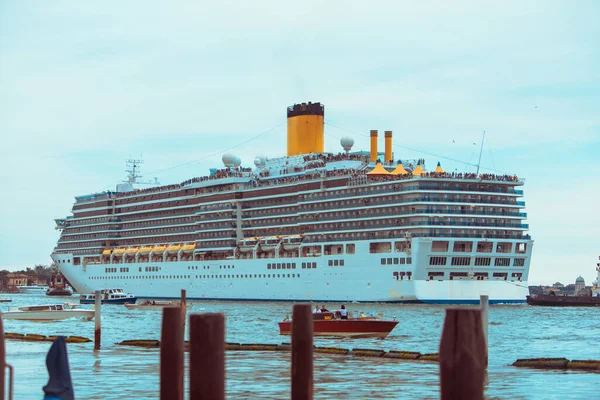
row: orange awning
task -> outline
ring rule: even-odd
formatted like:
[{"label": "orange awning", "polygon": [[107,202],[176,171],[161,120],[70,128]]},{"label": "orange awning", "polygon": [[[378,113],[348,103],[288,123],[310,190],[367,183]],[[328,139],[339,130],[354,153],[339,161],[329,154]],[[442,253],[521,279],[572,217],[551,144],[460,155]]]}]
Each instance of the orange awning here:
[{"label": "orange awning", "polygon": [[390,173],[383,167],[381,163],[377,163],[374,169],[367,173],[367,175],[389,175]]}]

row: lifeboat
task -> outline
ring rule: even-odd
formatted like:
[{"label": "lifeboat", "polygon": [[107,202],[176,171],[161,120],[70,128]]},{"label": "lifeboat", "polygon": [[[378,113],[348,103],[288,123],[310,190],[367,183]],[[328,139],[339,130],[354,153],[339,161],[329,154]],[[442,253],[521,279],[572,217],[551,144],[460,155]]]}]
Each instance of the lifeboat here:
[{"label": "lifeboat", "polygon": [[167,247],[167,252],[170,254],[177,254],[182,247],[182,245],[180,244],[175,244]]},{"label": "lifeboat", "polygon": [[252,238],[244,239],[240,242],[239,249],[242,252],[249,252],[253,250],[255,248],[259,241],[259,239],[255,237]]},{"label": "lifeboat", "polygon": [[285,237],[284,237],[282,241],[283,247],[286,251],[293,250],[297,250],[300,246],[303,240],[303,235],[293,235]]},{"label": "lifeboat", "polygon": [[113,251],[113,256],[117,257],[121,257],[126,251],[126,249],[124,248],[119,248]]},{"label": "lifeboat", "polygon": [[131,257],[135,256],[139,249],[139,247],[135,246],[137,247],[132,247],[127,249],[126,251],[126,255]]},{"label": "lifeboat", "polygon": [[153,249],[153,247],[151,246],[142,246],[139,251],[140,255],[148,255]]},{"label": "lifeboat", "polygon": [[282,239],[278,236],[271,236],[273,237],[268,237],[260,239],[260,244],[261,250],[266,252],[271,251],[273,251],[279,244],[281,240]]},{"label": "lifeboat", "polygon": [[113,251],[109,249],[105,249],[102,253],[103,256],[110,256],[112,252]]},{"label": "lifeboat", "polygon": [[153,253],[156,254],[163,254],[167,247],[166,245],[158,245],[153,248]]},{"label": "lifeboat", "polygon": [[185,244],[181,249],[183,253],[187,254],[192,253],[196,246],[196,244],[194,243],[190,244]]}]

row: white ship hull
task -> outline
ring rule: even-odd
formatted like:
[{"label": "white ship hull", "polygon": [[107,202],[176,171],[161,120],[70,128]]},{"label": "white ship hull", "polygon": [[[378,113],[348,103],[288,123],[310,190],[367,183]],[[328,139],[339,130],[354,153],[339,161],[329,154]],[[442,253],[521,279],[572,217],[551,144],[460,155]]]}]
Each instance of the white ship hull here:
[{"label": "white ship hull", "polygon": [[[490,278],[500,267],[458,267],[454,266],[434,267],[429,266],[431,239],[413,239],[413,253],[369,253],[368,243],[356,244],[356,254],[293,258],[244,259],[111,264],[89,264],[85,266],[74,266],[68,255],[62,254],[53,257],[68,280],[78,291],[88,293],[109,287],[119,287],[142,298],[157,298],[174,299],[179,298],[181,289],[187,290],[187,299],[256,301],[377,302],[413,302],[458,304],[479,302],[480,295],[488,295],[490,303],[525,303],[528,292],[527,279],[531,245],[528,252],[525,265],[518,268],[503,268],[504,272],[520,271],[523,279],[495,279],[477,280],[471,277],[460,280],[448,279],[449,271],[462,271],[489,272]],[[382,265],[381,259],[389,257],[412,257],[411,265]],[[429,278],[427,269],[446,271],[446,278],[439,280]],[[393,277],[396,271],[411,272],[411,280],[406,276],[400,279]],[[286,269],[269,269],[268,264],[284,264]],[[302,269],[302,263],[316,263],[316,268]],[[329,260],[337,260],[343,266],[330,266]],[[288,262],[293,268],[287,268]]]}]

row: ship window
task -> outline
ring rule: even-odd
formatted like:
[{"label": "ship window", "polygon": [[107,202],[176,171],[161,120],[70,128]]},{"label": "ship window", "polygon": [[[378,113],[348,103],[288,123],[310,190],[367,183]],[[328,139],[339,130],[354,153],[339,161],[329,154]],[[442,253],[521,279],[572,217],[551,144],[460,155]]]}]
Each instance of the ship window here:
[{"label": "ship window", "polygon": [[328,264],[329,266],[333,266],[333,260],[328,260]]},{"label": "ship window", "polygon": [[334,266],[338,266],[339,261],[338,260],[334,260],[333,264]]},{"label": "ship window", "polygon": [[287,263],[287,269],[291,269],[291,263]]},{"label": "ship window", "polygon": [[489,242],[485,241],[487,242],[478,242],[476,251],[482,253],[492,253],[493,243]]},{"label": "ship window", "polygon": [[411,257],[407,257],[406,259],[406,263],[408,264],[412,264],[412,259]]},{"label": "ship window", "polygon": [[470,265],[470,262],[471,258],[469,257],[452,257],[451,261],[451,265],[454,266],[466,266]]},{"label": "ship window", "polygon": [[475,266],[490,266],[491,262],[491,258],[487,257],[478,257],[476,258],[475,259]]},{"label": "ship window", "polygon": [[316,262],[313,262],[312,264],[312,268],[317,268],[317,266]]},{"label": "ship window", "polygon": [[271,264],[269,264],[271,263],[267,264],[267,269],[271,269]]},{"label": "ship window", "polygon": [[510,253],[512,250],[512,243],[508,242],[499,242],[498,244],[497,242],[496,251],[498,253]]},{"label": "ship window", "polygon": [[392,265],[392,258],[387,258],[387,263],[388,265]]},{"label": "ship window", "polygon": [[448,250],[449,242],[447,241],[433,241],[432,246],[432,252],[447,252]]},{"label": "ship window", "polygon": [[523,258],[516,258],[515,257],[513,266],[521,267],[525,265],[525,259]]},{"label": "ship window", "polygon": [[527,244],[525,243],[517,243],[516,249],[516,253],[523,254],[525,253],[527,248]]},{"label": "ship window", "polygon": [[446,265],[447,261],[447,257],[431,257],[430,256],[429,265]]},{"label": "ship window", "polygon": [[473,242],[463,242],[459,241],[454,243],[453,251],[456,252],[472,252]]},{"label": "ship window", "polygon": [[305,269],[306,268],[306,264],[304,261],[302,264],[302,269]]},{"label": "ship window", "polygon": [[296,269],[296,263],[292,263],[292,269]]},{"label": "ship window", "polygon": [[381,265],[386,265],[386,260],[387,259],[383,258],[381,260]]},{"label": "ship window", "polygon": [[495,261],[494,265],[497,266],[509,266],[510,262],[510,258],[496,258]]},{"label": "ship window", "polygon": [[344,266],[344,260],[340,260],[339,263],[340,266]]}]

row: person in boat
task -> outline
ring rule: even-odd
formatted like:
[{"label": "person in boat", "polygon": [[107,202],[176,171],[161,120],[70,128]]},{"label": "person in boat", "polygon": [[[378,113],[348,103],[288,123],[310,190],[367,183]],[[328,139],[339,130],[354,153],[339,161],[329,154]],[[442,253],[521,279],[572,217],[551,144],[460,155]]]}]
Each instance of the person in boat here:
[{"label": "person in boat", "polygon": [[324,313],[325,312],[329,312],[328,308],[327,310],[325,306],[326,305],[322,305],[321,310],[320,308],[320,312]]},{"label": "person in boat", "polygon": [[341,319],[348,319],[348,313],[345,307],[342,303],[341,308],[339,311]]},{"label": "person in boat", "polygon": [[321,313],[321,310],[319,306],[317,305],[314,312],[317,313]]}]

